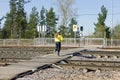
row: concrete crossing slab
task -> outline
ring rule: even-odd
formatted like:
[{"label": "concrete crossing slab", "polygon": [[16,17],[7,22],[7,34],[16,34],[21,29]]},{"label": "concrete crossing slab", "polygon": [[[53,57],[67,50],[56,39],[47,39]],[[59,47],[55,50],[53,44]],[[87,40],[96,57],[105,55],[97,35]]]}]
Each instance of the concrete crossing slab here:
[{"label": "concrete crossing slab", "polygon": [[71,54],[77,51],[80,51],[82,49],[78,48],[80,49],[65,50],[61,51],[61,56],[56,56],[58,55],[54,53],[52,54],[47,55],[40,57],[33,58],[32,60],[17,62],[19,63],[15,63],[11,65],[4,67],[0,67],[0,80],[10,80],[19,74],[29,71],[33,70],[37,68],[45,65],[49,65],[55,63],[59,61],[67,58],[71,56],[70,54]]}]

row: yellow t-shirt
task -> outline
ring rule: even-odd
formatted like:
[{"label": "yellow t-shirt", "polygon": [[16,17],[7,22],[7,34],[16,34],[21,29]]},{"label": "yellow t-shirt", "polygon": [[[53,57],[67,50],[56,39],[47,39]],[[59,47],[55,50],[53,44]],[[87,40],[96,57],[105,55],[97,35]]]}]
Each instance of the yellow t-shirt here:
[{"label": "yellow t-shirt", "polygon": [[63,39],[62,35],[57,35],[55,38],[55,42],[61,42]]}]

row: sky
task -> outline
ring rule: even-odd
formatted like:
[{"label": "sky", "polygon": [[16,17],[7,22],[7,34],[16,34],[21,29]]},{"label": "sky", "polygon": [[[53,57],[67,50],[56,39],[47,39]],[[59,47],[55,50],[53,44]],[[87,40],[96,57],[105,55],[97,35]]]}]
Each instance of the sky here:
[{"label": "sky", "polygon": [[[108,27],[112,28],[116,25],[120,23],[120,0],[75,0],[74,4],[73,5],[73,9],[75,10],[78,15],[76,19],[78,23],[78,26],[83,26],[83,35],[91,35],[94,31],[94,27],[95,29],[94,23],[96,23],[97,22],[98,14],[99,13],[101,12],[101,6],[104,5],[108,11],[108,13],[106,14],[108,14],[105,22],[106,26],[110,26]],[[56,0],[31,0],[31,2],[27,4],[25,4],[25,13],[26,11],[28,16],[31,11],[32,7],[36,7],[38,11],[40,11],[43,5],[48,11],[51,8],[49,7],[53,7],[55,12],[56,12],[56,15],[59,15],[60,11],[59,13],[58,6],[56,4]],[[1,17],[6,15],[6,13],[8,13],[10,9],[9,8],[9,0],[0,0],[0,19]],[[4,22],[4,20],[3,20],[1,25],[1,27]]]}]

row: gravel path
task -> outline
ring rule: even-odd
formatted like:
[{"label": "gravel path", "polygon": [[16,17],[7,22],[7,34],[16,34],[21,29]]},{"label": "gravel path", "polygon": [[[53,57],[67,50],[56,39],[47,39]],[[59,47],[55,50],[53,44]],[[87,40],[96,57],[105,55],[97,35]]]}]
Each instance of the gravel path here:
[{"label": "gravel path", "polygon": [[99,70],[87,72],[86,72],[85,68],[84,70],[73,70],[75,69],[67,70],[63,69],[51,68],[47,68],[49,69],[41,70],[39,71],[32,74],[33,75],[28,75],[22,78],[16,79],[19,80],[119,80],[120,78],[120,72],[116,71],[99,71]]}]

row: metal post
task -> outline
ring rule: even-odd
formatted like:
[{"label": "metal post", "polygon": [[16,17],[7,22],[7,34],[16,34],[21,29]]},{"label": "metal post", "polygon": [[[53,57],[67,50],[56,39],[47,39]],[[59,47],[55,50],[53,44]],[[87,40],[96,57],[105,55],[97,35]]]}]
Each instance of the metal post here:
[{"label": "metal post", "polygon": [[112,22],[111,33],[111,47],[113,47],[113,0],[112,1]]},{"label": "metal post", "polygon": [[40,37],[41,26],[39,26],[39,39]]},{"label": "metal post", "polygon": [[83,31],[81,31],[80,43],[81,46],[83,46]]},{"label": "metal post", "polygon": [[[106,30],[104,31],[104,44],[103,45],[104,47],[106,47]],[[106,28],[105,28],[106,29]]]},{"label": "metal post", "polygon": [[74,31],[74,45],[76,45],[76,31]]}]

